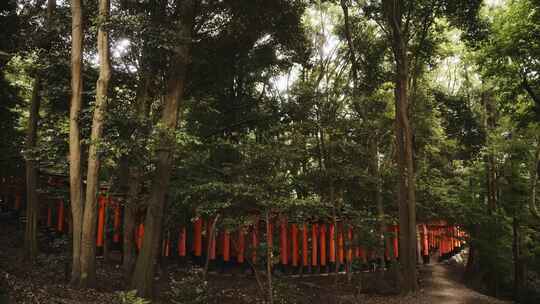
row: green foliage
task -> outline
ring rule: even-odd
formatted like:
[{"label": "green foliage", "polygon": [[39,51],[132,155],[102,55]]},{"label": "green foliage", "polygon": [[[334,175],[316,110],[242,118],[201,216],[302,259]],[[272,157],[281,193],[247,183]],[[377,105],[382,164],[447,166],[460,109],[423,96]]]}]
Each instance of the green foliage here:
[{"label": "green foliage", "polygon": [[150,301],[145,299],[137,296],[137,292],[136,290],[132,290],[130,291],[121,291],[117,292],[117,296],[120,303],[123,304],[149,304],[152,302]]}]

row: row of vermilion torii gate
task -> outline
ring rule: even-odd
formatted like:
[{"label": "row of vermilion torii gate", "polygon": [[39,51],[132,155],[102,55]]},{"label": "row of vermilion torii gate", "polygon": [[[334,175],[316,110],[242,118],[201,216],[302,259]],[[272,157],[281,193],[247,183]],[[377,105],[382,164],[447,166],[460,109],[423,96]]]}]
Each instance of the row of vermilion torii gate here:
[{"label": "row of vermilion torii gate", "polygon": [[[162,245],[162,256],[169,257],[191,258],[200,261],[209,253],[209,261],[217,260],[221,262],[243,264],[249,262],[256,264],[258,258],[257,251],[262,242],[273,245],[274,251],[278,250],[280,265],[296,267],[315,267],[338,263],[342,264],[357,261],[364,263],[384,258],[388,260],[392,254],[398,259],[398,225],[389,226],[388,231],[391,236],[390,248],[385,248],[384,256],[376,251],[359,245],[360,235],[355,236],[355,230],[339,221],[336,225],[332,223],[288,223],[285,217],[274,217],[270,224],[266,225],[265,221],[258,221],[253,225],[232,231],[216,231],[213,238],[209,241],[212,220],[198,217],[188,224],[164,233]],[[418,224],[418,230],[420,255],[427,257],[434,253],[442,257],[450,255],[463,246],[466,235],[458,226],[448,225],[443,220],[426,224]],[[116,200],[100,195],[98,201],[98,207],[96,247],[103,247],[106,240],[112,243],[112,247],[121,249],[122,235],[123,206]],[[60,233],[66,233],[68,229],[66,207],[62,199],[57,199],[55,204],[47,203],[42,211],[41,223]],[[141,221],[132,233],[136,248],[140,249],[144,235],[144,225]],[[21,194],[15,194],[10,201],[8,194],[2,196],[2,202],[11,201],[13,210],[21,209],[23,204]]]},{"label": "row of vermilion torii gate", "polygon": [[[279,237],[279,259],[281,264],[294,266],[325,266],[329,263],[345,263],[357,259],[363,262],[380,258],[374,250],[366,250],[360,245],[354,245],[354,229],[339,223],[335,224],[317,223],[288,223],[284,217],[273,220],[268,227],[262,222],[234,231],[222,231],[215,233],[208,252],[210,260],[220,259],[224,262],[244,263],[248,257],[253,264],[257,263],[257,250],[262,240],[267,244],[274,244],[274,238]],[[198,218],[188,226],[179,227],[175,233],[167,231],[163,239],[162,255],[166,257],[176,256],[181,257],[201,257],[206,255],[211,226],[211,221]],[[418,225],[421,244],[421,255],[428,256],[435,251],[441,256],[447,255],[463,245],[465,234],[458,226],[449,226],[442,222]],[[122,238],[122,206],[114,201],[100,195],[97,224],[96,247],[104,247],[106,231],[110,231],[109,238],[112,242],[120,245]],[[67,232],[66,209],[63,200],[58,200],[57,206],[46,206],[46,226],[52,228],[61,233]],[[136,247],[140,249],[144,235],[144,224],[140,223],[133,233]],[[386,248],[385,257],[387,260],[391,252],[398,258],[398,238],[392,237],[392,248]],[[105,215],[107,209],[112,215],[111,229],[106,229]],[[397,235],[398,227],[393,224],[389,229],[390,235]],[[20,197],[15,199],[14,209],[22,207]]]}]

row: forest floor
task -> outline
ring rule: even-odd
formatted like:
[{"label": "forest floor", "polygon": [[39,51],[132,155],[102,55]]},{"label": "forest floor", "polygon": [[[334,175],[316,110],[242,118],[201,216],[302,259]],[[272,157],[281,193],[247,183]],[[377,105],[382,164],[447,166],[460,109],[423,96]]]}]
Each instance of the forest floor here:
[{"label": "forest floor", "polygon": [[457,264],[448,264],[437,263],[422,266],[423,282],[424,280],[422,295],[427,301],[422,301],[425,303],[450,304],[472,304],[511,303],[484,295],[465,286],[462,281],[463,265]]},{"label": "forest floor", "polygon": [[[22,225],[0,221],[0,304],[47,303],[73,303],[102,304],[112,303],[120,304],[117,291],[125,288],[119,267],[114,261],[106,263],[102,259],[98,259],[98,285],[96,289],[80,290],[69,288],[66,281],[70,259],[63,253],[67,251],[67,243],[53,238],[47,238],[45,234],[41,234],[41,242],[49,242],[46,253],[40,255],[35,265],[26,264],[22,258],[23,234]],[[434,263],[420,267],[421,290],[414,296],[380,295],[366,293],[367,283],[374,280],[375,273],[364,273],[354,276],[351,283],[347,283],[345,276],[340,276],[336,286],[333,276],[282,277],[276,276],[275,281],[277,288],[277,303],[326,303],[405,304],[452,304],[456,303],[469,304],[502,304],[507,302],[483,295],[466,287],[461,281],[462,265],[452,264]],[[215,272],[209,275],[208,282],[210,299],[206,302],[213,303],[264,303],[263,294],[252,275],[236,274],[219,274]],[[158,280],[159,296],[152,304],[172,303],[170,299],[171,280]],[[171,262],[169,269],[170,276],[174,278],[186,277],[185,270]],[[362,292],[358,293],[359,279],[363,282]]]}]

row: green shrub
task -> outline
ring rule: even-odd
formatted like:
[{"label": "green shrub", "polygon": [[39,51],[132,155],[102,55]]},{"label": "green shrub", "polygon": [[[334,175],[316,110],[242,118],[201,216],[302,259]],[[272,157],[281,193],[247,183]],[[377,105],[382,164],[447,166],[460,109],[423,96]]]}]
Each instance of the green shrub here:
[{"label": "green shrub", "polygon": [[117,295],[121,304],[148,304],[152,303],[150,301],[143,298],[137,296],[136,291],[137,290],[133,290],[129,291],[125,291],[117,292]]}]

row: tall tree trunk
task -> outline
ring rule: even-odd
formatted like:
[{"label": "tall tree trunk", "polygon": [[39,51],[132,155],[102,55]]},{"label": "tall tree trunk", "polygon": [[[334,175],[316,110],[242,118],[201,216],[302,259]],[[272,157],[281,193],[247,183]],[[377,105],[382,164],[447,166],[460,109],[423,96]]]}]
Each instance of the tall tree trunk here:
[{"label": "tall tree trunk", "polygon": [[[378,148],[377,135],[369,140],[369,162],[368,169],[370,173],[370,177],[373,178],[373,192],[371,196],[377,207],[379,226],[379,232],[381,236],[379,245],[384,251],[385,245],[390,246],[390,240],[386,238],[387,228],[384,210],[382,203],[382,187],[380,177],[378,155]],[[358,61],[356,55],[352,36],[348,5],[346,0],[340,0],[341,5],[344,17],[344,31],[347,42],[351,64],[351,72],[353,80],[353,96],[355,99],[359,96]],[[365,113],[362,110],[360,114],[364,120],[368,120]],[[382,267],[385,268],[385,262],[383,258]],[[393,254],[391,258],[393,260]]]},{"label": "tall tree trunk", "polygon": [[[124,208],[123,235],[123,245],[122,249],[123,253],[123,260],[122,268],[125,279],[128,283],[131,277],[135,260],[135,231],[138,199],[141,187],[141,175],[135,175],[128,167],[129,182],[126,201]],[[121,162],[123,162],[122,166],[129,166],[127,159],[126,159]]]},{"label": "tall tree trunk", "polygon": [[103,24],[109,19],[110,5],[110,0],[99,0],[99,10],[100,22],[98,30],[97,43],[99,59],[99,76],[96,86],[96,99],[93,117],[91,135],[91,144],[89,148],[88,159],[86,195],[82,231],[81,266],[81,274],[80,287],[94,287],[96,282],[95,256],[96,248],[95,238],[96,232],[96,221],[97,197],[99,190],[99,176],[100,162],[98,154],[99,146],[99,141],[101,140],[107,103],[109,81],[111,77],[109,46],[108,32]]},{"label": "tall tree trunk", "polygon": [[166,194],[168,189],[173,161],[174,133],[177,126],[179,107],[183,97],[188,63],[189,65],[192,24],[193,20],[193,1],[183,1],[181,7],[176,8],[182,15],[177,32],[181,42],[175,49],[175,53],[171,59],[162,114],[160,121],[163,126],[162,135],[157,154],[156,170],[153,177],[148,208],[145,221],[145,234],[141,251],[137,259],[131,285],[136,290],[140,296],[148,297],[152,295],[152,286],[155,269],[155,260],[158,252]]},{"label": "tall tree trunk", "polygon": [[131,277],[135,260],[135,242],[134,235],[136,223],[136,208],[130,207],[126,204],[124,208],[123,238],[123,251],[122,268],[125,279],[128,283]]},{"label": "tall tree trunk", "polygon": [[[32,263],[34,262],[38,252],[37,239],[37,223],[39,207],[37,190],[38,182],[38,174],[37,163],[32,154],[27,156],[26,165],[26,181],[27,203],[26,215],[27,219],[25,233],[25,256],[28,261]],[[26,143],[26,147],[27,151],[31,151],[35,149],[37,145],[37,136],[39,117],[41,82],[41,76],[39,72],[35,76],[30,107]],[[56,0],[47,0],[46,28],[49,35],[51,33],[53,13],[56,7]],[[48,49],[50,49],[50,44],[48,40],[38,43]]]},{"label": "tall tree trunk", "polygon": [[[128,190],[126,200],[124,207],[124,226],[123,249],[123,268],[124,276],[128,281],[131,277],[135,260],[135,252],[133,232],[135,228],[136,216],[138,209],[139,196],[141,191],[143,179],[142,169],[140,164],[129,164],[130,155],[128,153],[122,161],[122,166],[126,166],[128,173]],[[149,92],[150,78],[149,73],[143,72],[139,84],[139,88],[137,92],[137,116],[140,123],[143,123],[148,118],[149,114],[148,98]],[[142,53],[146,53],[145,48]],[[144,60],[145,54],[142,55]]]},{"label": "tall tree trunk", "polygon": [[384,0],[383,3],[387,21],[391,31],[392,48],[394,53],[396,69],[395,88],[396,117],[395,128],[397,147],[398,181],[399,185],[398,190],[399,217],[400,229],[399,235],[400,241],[399,253],[401,268],[401,289],[403,293],[416,292],[418,289],[416,267],[416,231],[415,178],[413,156],[412,130],[410,124],[408,110],[409,106],[408,93],[409,72],[408,61],[406,33],[403,31],[402,12],[402,2],[398,0]]},{"label": "tall tree trunk", "polygon": [[81,0],[71,0],[72,24],[71,70],[71,96],[70,113],[69,136],[69,164],[70,186],[70,201],[72,213],[73,225],[73,235],[72,240],[73,248],[71,281],[71,285],[78,285],[80,278],[80,263],[82,220],[84,205],[83,201],[81,169],[81,150],[79,120],[79,114],[81,109],[82,91],[83,84],[82,75],[83,56],[82,58],[83,46],[82,9]]},{"label": "tall tree trunk", "polygon": [[37,233],[38,203],[38,196],[37,192],[38,180],[38,175],[37,162],[34,157],[37,139],[37,133],[39,116],[41,81],[40,76],[36,74],[34,81],[33,89],[29,113],[28,125],[26,141],[26,149],[28,154],[26,156],[26,190],[27,194],[26,217],[26,224],[24,244],[25,250],[25,257],[31,264],[35,261],[38,252],[37,241]]},{"label": "tall tree trunk", "polygon": [[[122,159],[122,165],[127,170],[128,188],[124,210],[124,221],[123,254],[123,269],[124,277],[128,283],[131,278],[135,261],[134,231],[136,222],[136,217],[138,210],[139,196],[142,188],[143,176],[143,166],[139,163],[130,163],[129,160],[132,159],[132,152],[128,152]],[[154,79],[157,68],[148,63],[151,49],[149,45],[145,42],[142,49],[141,60],[141,72],[137,88],[136,107],[137,120],[139,125],[145,124],[150,114],[150,85]],[[157,26],[164,14],[166,2],[162,1],[150,0],[150,12],[152,21]],[[143,131],[141,136],[143,140],[149,136],[147,132]]]},{"label": "tall tree trunk", "polygon": [[[379,241],[379,245],[382,249],[389,248],[389,253],[388,260],[394,260],[393,246],[390,241],[391,239],[387,237],[388,232],[382,197],[382,186],[380,176],[380,165],[378,155],[378,145],[377,138],[375,137],[370,139],[369,166],[370,176],[373,180],[372,195],[372,199],[376,202],[377,215],[379,226],[379,232],[380,236]],[[382,267],[386,267],[384,259],[382,260]]]}]

